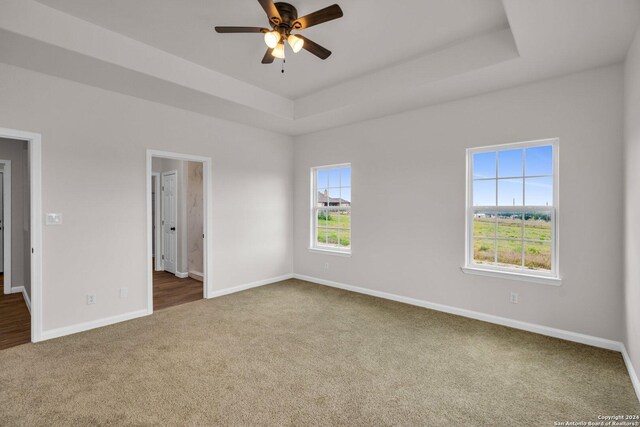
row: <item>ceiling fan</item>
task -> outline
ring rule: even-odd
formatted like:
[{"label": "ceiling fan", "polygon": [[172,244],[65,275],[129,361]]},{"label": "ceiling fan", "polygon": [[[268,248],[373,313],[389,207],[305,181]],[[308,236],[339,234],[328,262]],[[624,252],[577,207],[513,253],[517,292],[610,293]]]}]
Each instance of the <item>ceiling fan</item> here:
[{"label": "ceiling fan", "polygon": [[332,52],[300,34],[292,34],[293,30],[301,30],[342,17],[343,13],[340,7],[335,4],[299,18],[296,7],[288,3],[280,2],[275,3],[271,0],[258,0],[268,17],[271,29],[259,27],[246,27],[216,26],[215,30],[219,33],[263,33],[265,42],[268,48],[262,60],[262,64],[272,64],[275,58],[285,59],[285,39],[295,54],[303,48],[325,61]]}]

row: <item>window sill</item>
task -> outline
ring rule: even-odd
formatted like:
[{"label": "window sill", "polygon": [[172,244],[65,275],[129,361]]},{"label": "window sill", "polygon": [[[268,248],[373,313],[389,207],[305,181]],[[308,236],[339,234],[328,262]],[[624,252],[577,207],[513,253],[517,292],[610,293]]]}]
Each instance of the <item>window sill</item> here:
[{"label": "window sill", "polygon": [[329,255],[345,257],[351,257],[351,252],[327,249],[313,248],[314,247],[307,249],[311,252],[312,252]]},{"label": "window sill", "polygon": [[504,271],[500,271],[478,267],[467,266],[460,269],[466,274],[470,274],[493,277],[522,281],[532,282],[537,283],[554,286],[562,286],[562,280],[556,277],[522,273]]}]

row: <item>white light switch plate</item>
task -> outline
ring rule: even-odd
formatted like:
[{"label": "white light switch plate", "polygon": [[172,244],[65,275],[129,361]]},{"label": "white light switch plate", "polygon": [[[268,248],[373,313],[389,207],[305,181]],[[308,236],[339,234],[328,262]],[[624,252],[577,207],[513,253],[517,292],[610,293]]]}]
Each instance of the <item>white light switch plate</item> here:
[{"label": "white light switch plate", "polygon": [[62,223],[62,214],[58,213],[47,213],[46,216],[46,225],[61,225]]}]

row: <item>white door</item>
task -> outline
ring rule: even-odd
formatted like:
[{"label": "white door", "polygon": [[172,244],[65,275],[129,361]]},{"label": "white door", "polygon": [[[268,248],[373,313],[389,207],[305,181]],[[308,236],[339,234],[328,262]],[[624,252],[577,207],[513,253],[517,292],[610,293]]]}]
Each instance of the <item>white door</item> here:
[{"label": "white door", "polygon": [[177,269],[177,237],[176,233],[177,221],[177,175],[175,171],[162,174],[162,204],[161,208],[162,216],[162,250],[164,270],[175,274]]},{"label": "white door", "polygon": [[3,206],[4,198],[3,189],[4,173],[0,171],[0,273],[4,273],[4,219],[3,215],[4,211]]}]

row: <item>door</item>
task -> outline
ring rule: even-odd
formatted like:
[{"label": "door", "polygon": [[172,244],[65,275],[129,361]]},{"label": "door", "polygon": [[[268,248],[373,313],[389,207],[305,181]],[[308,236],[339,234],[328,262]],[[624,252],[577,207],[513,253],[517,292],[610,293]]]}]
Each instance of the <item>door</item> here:
[{"label": "door", "polygon": [[177,171],[167,172],[162,174],[162,204],[161,208],[162,216],[162,253],[164,270],[175,274],[177,270],[177,233],[176,229],[177,225]]}]

